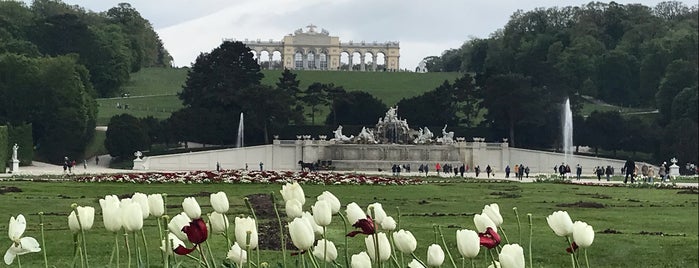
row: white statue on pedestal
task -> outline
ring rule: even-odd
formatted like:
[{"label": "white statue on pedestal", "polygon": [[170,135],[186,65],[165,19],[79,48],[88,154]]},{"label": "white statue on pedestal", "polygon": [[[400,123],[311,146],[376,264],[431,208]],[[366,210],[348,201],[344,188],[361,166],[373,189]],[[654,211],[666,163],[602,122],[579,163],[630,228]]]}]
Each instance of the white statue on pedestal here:
[{"label": "white statue on pedestal", "polygon": [[419,129],[419,133],[417,138],[414,141],[414,143],[418,144],[422,144],[430,142],[434,135],[433,134],[427,127],[423,127],[422,129]]},{"label": "white statue on pedestal", "polygon": [[454,138],[453,140],[454,134],[454,132],[447,132],[446,130],[447,126],[445,123],[444,129],[443,127],[442,132],[443,136],[440,138],[438,138],[438,142],[441,142],[445,144],[450,144],[454,143]]},{"label": "white statue on pedestal", "polygon": [[333,131],[335,138],[334,138],[331,140],[337,141],[346,142],[351,140],[354,136],[346,137],[348,136],[343,135],[342,130],[342,125],[338,126],[337,130]]},{"label": "white statue on pedestal", "polygon": [[368,131],[366,127],[363,127],[361,131],[358,135],[357,138],[361,141],[369,143],[377,143],[374,136],[373,131],[369,130]]},{"label": "white statue on pedestal", "polygon": [[10,160],[16,161],[14,160],[18,160],[18,156],[17,153],[19,146],[15,143],[12,148],[13,152],[12,153],[12,159]]}]

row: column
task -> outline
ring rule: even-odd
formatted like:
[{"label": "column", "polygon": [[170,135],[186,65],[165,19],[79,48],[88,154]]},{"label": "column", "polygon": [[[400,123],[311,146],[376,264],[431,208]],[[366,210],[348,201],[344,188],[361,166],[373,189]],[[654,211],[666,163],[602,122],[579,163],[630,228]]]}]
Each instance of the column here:
[{"label": "column", "polygon": [[[314,54],[315,68],[316,69],[321,69],[320,66],[320,54]],[[326,54],[326,58],[327,60],[327,56]]]},{"label": "column", "polygon": [[360,56],[361,63],[360,64],[360,71],[366,71],[365,56],[366,55],[362,54]]},{"label": "column", "polygon": [[307,59],[308,54],[304,53],[303,55],[302,53],[302,61],[303,69],[306,70],[308,69],[308,57]]},{"label": "column", "polygon": [[377,70],[377,56],[378,55],[374,54],[372,56],[372,71],[376,72]]},{"label": "column", "polygon": [[352,54],[349,54],[348,63],[349,67],[348,71],[353,71],[353,67]]}]

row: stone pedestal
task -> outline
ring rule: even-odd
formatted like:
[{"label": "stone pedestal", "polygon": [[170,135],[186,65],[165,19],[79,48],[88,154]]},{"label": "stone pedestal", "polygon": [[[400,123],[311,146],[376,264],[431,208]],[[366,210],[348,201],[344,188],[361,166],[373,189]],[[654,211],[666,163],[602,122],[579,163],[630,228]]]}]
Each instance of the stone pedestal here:
[{"label": "stone pedestal", "polygon": [[12,160],[11,161],[11,172],[14,173],[18,172],[19,170],[19,163],[20,161],[16,159]]},{"label": "stone pedestal", "polygon": [[669,174],[670,176],[674,178],[680,176],[679,168],[680,168],[679,166],[673,163],[669,168],[670,169]]},{"label": "stone pedestal", "polygon": [[145,170],[145,166],[143,164],[143,159],[139,158],[137,158],[133,160],[133,170]]}]

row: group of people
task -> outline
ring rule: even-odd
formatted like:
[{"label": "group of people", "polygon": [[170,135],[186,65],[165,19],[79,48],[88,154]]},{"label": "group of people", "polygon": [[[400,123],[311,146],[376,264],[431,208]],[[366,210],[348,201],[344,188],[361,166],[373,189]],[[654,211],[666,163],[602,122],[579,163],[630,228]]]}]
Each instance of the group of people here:
[{"label": "group of people", "polygon": [[[464,177],[464,173],[469,171],[469,166],[465,164],[461,164],[460,166],[455,166],[448,163],[444,164],[436,163],[434,166],[439,177],[443,172],[445,175],[454,174],[454,176],[459,176]],[[422,173],[424,172],[426,177],[428,175],[430,168],[430,164],[421,164],[418,169],[419,172]]]},{"label": "group of people", "polygon": [[530,171],[530,170],[528,166],[525,167],[523,164],[517,164],[514,166],[514,170],[511,170],[510,166],[508,165],[506,166],[505,171],[505,178],[509,178],[511,171],[514,171],[514,174],[517,179],[522,180],[522,179],[525,175],[526,174],[527,179]]}]

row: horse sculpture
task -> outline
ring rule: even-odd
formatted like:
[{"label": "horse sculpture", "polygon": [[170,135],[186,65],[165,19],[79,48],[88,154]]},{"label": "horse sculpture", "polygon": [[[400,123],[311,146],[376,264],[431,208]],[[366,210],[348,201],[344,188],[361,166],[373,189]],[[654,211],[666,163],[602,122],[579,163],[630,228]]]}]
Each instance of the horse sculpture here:
[{"label": "horse sculpture", "polygon": [[298,163],[301,167],[301,171],[307,171],[309,172],[317,170],[314,164],[315,163],[307,163],[300,160]]}]

